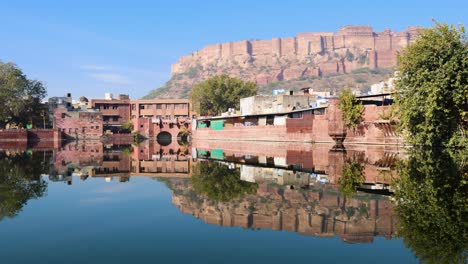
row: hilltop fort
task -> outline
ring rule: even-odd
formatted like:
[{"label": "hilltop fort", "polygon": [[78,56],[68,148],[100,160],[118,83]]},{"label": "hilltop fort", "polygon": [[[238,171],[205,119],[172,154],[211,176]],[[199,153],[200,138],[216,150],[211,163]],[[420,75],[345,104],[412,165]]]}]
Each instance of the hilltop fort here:
[{"label": "hilltop fort", "polygon": [[[274,38],[270,40],[247,40],[210,45],[181,58],[171,67],[172,78],[162,89],[153,93],[153,97],[185,97],[194,83],[212,76],[224,73],[247,80],[258,82],[259,86],[273,88],[278,82],[291,81],[307,81],[311,82],[326,76],[357,73],[370,73],[378,74],[382,72],[374,69],[389,69],[395,66],[397,53],[403,48],[408,46],[419,34],[419,27],[410,27],[398,33],[386,28],[383,32],[375,32],[371,26],[344,26],[336,32],[312,32],[298,33],[295,37],[281,38]],[[366,76],[361,76],[358,82],[362,86],[380,81],[383,77],[373,78]],[[366,69],[367,71],[357,71],[360,69]],[[386,74],[392,74],[388,70]],[[148,97],[152,97],[151,93]]]}]

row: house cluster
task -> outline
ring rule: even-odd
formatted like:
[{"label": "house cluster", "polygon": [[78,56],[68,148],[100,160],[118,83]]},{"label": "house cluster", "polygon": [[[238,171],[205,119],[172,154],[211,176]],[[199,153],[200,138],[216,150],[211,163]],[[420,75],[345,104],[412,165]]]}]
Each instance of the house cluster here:
[{"label": "house cluster", "polygon": [[63,134],[67,137],[76,139],[93,138],[99,138],[104,135],[128,134],[134,131],[146,137],[155,137],[161,132],[167,132],[174,136],[184,127],[188,128],[192,115],[190,101],[186,99],[164,99],[142,100],[131,100],[128,95],[120,95],[115,99],[112,94],[106,94],[104,99],[93,99],[89,100],[83,97],[76,101],[72,100],[71,93],[63,97],[53,97],[49,99],[49,106],[54,128],[60,129]]}]

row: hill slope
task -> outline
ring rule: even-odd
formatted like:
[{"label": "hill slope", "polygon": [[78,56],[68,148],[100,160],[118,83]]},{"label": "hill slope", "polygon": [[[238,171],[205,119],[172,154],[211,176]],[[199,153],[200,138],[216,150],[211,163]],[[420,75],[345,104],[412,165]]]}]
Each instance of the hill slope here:
[{"label": "hill slope", "polygon": [[286,38],[277,38],[270,40],[249,40],[211,45],[182,58],[171,67],[172,77],[163,87],[153,90],[144,99],[157,98],[187,98],[191,87],[196,83],[207,78],[224,73],[236,77],[257,82],[261,88],[259,93],[268,93],[273,89],[282,88],[290,90],[295,90],[309,86],[318,91],[332,91],[341,89],[346,86],[364,90],[368,89],[369,85],[388,78],[393,73],[392,69],[396,64],[396,55],[399,50],[407,46],[418,36],[419,27],[412,27],[400,32],[393,32],[389,30],[382,32],[374,32],[371,26],[344,26],[336,33],[327,32],[313,33],[299,33],[296,37]]}]

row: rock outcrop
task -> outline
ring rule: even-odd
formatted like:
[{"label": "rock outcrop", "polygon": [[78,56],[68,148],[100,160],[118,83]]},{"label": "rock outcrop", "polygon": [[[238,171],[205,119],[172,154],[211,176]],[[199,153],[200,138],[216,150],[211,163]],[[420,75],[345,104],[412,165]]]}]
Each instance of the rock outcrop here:
[{"label": "rock outcrop", "polygon": [[210,45],[187,56],[181,57],[178,62],[172,65],[172,78],[162,90],[158,92],[160,98],[168,95],[184,97],[193,84],[208,77],[225,73],[247,80],[253,81],[262,86],[277,82],[292,80],[302,80],[320,78],[324,76],[351,73],[359,68],[376,69],[393,68],[396,64],[396,56],[397,52],[411,43],[419,33],[419,27],[412,27],[400,32],[394,32],[388,29],[382,32],[374,32],[372,26],[344,26],[336,33],[331,32],[299,33],[295,37],[283,38],[276,38],[269,40],[247,40]]}]

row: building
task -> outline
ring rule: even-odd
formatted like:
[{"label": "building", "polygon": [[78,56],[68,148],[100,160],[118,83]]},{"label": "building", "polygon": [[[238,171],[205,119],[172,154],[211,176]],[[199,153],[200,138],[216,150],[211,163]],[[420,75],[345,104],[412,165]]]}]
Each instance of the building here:
[{"label": "building", "polygon": [[99,139],[103,134],[103,117],[101,112],[95,110],[89,109],[75,109],[63,106],[58,106],[60,107],[55,108],[53,112],[54,127],[59,129],[66,138],[81,139]]},{"label": "building", "polygon": [[104,128],[104,132],[114,133],[118,133],[121,129],[123,124],[130,122],[130,100],[128,95],[119,95],[117,99],[113,99],[112,96],[108,96],[107,95],[108,99],[92,99],[90,105],[91,108],[96,110],[102,113],[103,122]]},{"label": "building", "polygon": [[270,96],[260,95],[253,96],[240,99],[240,105],[241,115],[252,115],[261,114],[278,113],[294,111],[294,110],[310,108],[310,104],[314,101],[314,97],[309,96],[292,94],[292,92],[289,94],[279,94]]},{"label": "building", "polygon": [[146,137],[155,137],[164,131],[171,138],[177,137],[182,130],[187,131],[190,129],[190,125],[192,115],[190,101],[186,99],[164,99],[142,100],[131,100],[128,95],[119,95],[116,99],[110,94],[106,94],[105,99],[92,99],[89,101],[83,97],[74,107],[70,93],[67,97],[54,99],[52,103],[54,127],[58,128],[71,138],[98,138],[103,135],[126,134],[128,135],[131,131],[135,131]]}]

